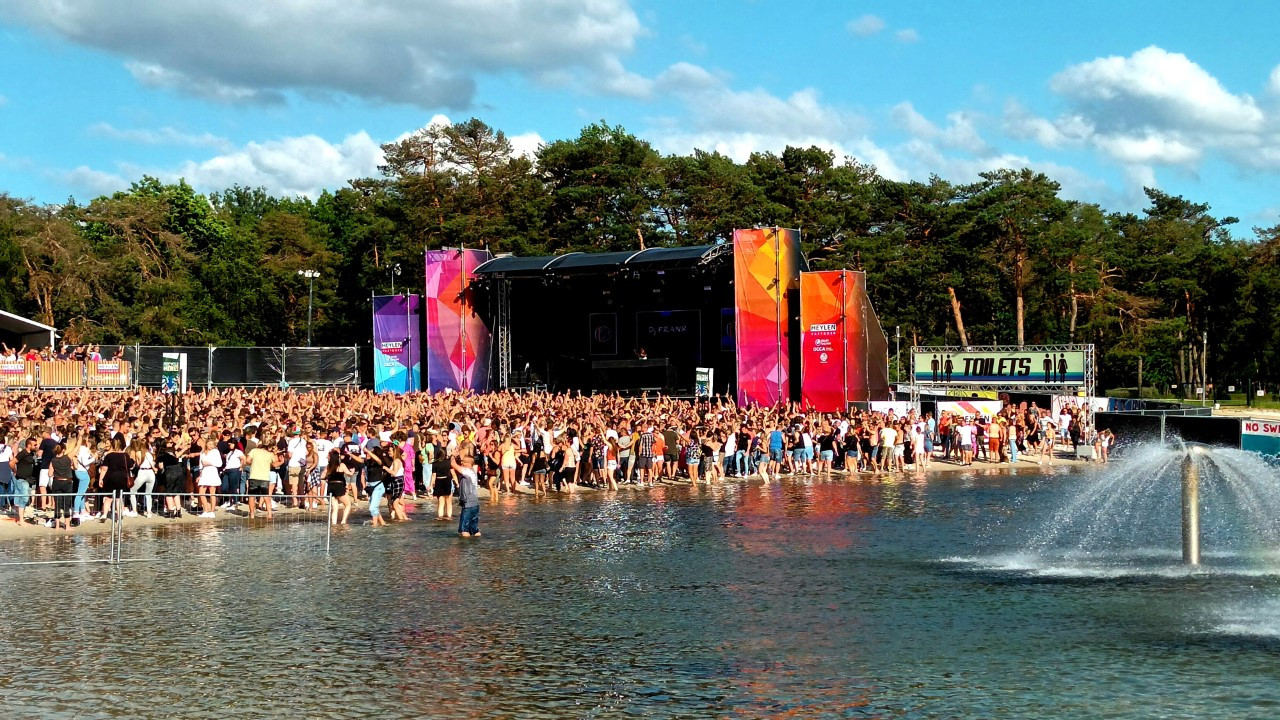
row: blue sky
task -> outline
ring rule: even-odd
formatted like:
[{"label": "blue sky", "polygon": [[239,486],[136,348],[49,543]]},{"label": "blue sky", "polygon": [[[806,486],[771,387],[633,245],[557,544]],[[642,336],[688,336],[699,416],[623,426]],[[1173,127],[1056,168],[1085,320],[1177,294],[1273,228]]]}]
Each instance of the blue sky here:
[{"label": "blue sky", "polygon": [[574,136],[590,121],[620,124],[670,154],[713,148],[741,160],[753,152],[814,143],[876,166],[888,178],[970,181],[987,168],[1031,166],[1061,182],[1065,197],[1099,203],[1109,210],[1140,210],[1144,184],[1213,205],[1215,213],[1240,217],[1239,235],[1280,221],[1280,53],[1274,40],[1280,3],[1230,3],[1209,13],[1200,2],[981,3],[789,1],[451,0],[109,1],[7,0],[0,13],[0,191],[44,202],[91,198],[149,174],[168,179],[184,177],[202,191],[259,184],[276,193],[310,195],[377,172],[381,145],[433,122],[478,117],[509,134],[520,152],[545,141]]}]

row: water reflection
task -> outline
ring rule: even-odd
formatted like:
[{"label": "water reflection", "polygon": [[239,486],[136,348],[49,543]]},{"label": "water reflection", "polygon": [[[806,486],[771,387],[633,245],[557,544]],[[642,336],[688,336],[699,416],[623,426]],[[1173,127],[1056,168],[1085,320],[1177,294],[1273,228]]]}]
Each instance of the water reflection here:
[{"label": "water reflection", "polygon": [[[331,554],[313,542],[316,528],[182,528],[130,539],[151,545],[155,561],[111,567],[0,568],[0,603],[19,610],[20,652],[8,652],[0,686],[8,713],[53,717],[431,717],[435,718],[968,717],[1222,714],[1217,683],[1257,705],[1232,706],[1234,717],[1279,701],[1269,650],[1249,646],[1226,655],[1210,644],[1185,644],[1185,636],[1237,625],[1247,610],[1197,615],[1188,605],[1224,591],[1215,585],[1172,603],[1170,587],[1129,583],[1118,587],[1001,583],[938,563],[956,550],[999,541],[988,529],[998,517],[1015,523],[1027,491],[1050,493],[1078,478],[974,473],[929,479],[913,475],[682,487],[538,501],[507,499],[482,507],[483,540],[457,539],[456,525],[427,519],[388,528],[350,527],[335,535]],[[1178,704],[1143,691],[1176,683],[1185,691]],[[1187,663],[1204,668],[1199,679],[1187,679]],[[1158,645],[1184,653],[1144,651]]]}]

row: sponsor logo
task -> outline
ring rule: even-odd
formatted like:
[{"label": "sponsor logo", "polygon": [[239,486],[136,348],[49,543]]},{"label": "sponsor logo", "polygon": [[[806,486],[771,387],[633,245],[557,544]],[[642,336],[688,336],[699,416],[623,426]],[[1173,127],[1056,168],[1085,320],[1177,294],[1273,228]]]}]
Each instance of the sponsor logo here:
[{"label": "sponsor logo", "polygon": [[385,342],[380,345],[380,352],[386,355],[397,355],[402,354],[404,350],[402,342]]},{"label": "sponsor logo", "polygon": [[837,324],[833,323],[824,323],[820,324],[811,324],[809,328],[809,332],[817,333],[820,332],[836,332],[837,328]]}]

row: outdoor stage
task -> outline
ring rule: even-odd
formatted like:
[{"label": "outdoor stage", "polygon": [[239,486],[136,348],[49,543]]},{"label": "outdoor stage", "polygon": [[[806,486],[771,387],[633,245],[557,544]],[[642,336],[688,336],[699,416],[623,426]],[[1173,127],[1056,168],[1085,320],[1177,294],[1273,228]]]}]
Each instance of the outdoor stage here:
[{"label": "outdoor stage", "polygon": [[545,385],[555,391],[624,392],[660,391],[692,394],[695,367],[713,367],[716,392],[730,392],[735,385],[734,318],[732,245],[716,245],[676,248],[657,248],[624,253],[572,254],[549,257],[497,257],[475,268],[472,286],[477,292],[477,308],[494,308],[492,328],[498,323],[499,284],[507,283],[512,374],[506,379],[511,386]]},{"label": "outdoor stage", "polygon": [[[375,343],[379,364],[397,372],[413,366],[420,341],[427,371],[421,387],[431,392],[543,388],[556,392],[660,392],[677,395],[724,394],[744,403],[767,405],[796,401],[808,408],[826,411],[847,409],[849,403],[887,399],[887,342],[866,291],[865,275],[851,271],[809,272],[796,231],[776,228],[735,230],[733,243],[602,253],[573,253],[542,257],[492,256],[484,249],[427,250],[421,323],[412,299],[384,314],[375,308]],[[403,316],[409,327],[382,330]],[[416,388],[385,387],[398,392]]]}]

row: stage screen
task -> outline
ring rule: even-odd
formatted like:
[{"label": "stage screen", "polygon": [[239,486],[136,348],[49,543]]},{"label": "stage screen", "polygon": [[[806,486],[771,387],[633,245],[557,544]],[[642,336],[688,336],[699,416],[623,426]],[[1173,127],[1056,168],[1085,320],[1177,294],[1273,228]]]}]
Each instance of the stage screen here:
[{"label": "stage screen", "polygon": [[488,250],[458,249],[425,252],[425,299],[427,318],[427,389],[432,392],[468,389],[482,392],[489,390],[490,330],[475,306],[475,294],[470,285],[474,269],[492,257]]},{"label": "stage screen", "polygon": [[694,367],[701,362],[701,314],[699,310],[668,310],[664,311],[636,311],[636,350],[643,348],[650,359],[669,358],[678,363],[691,360]]}]

